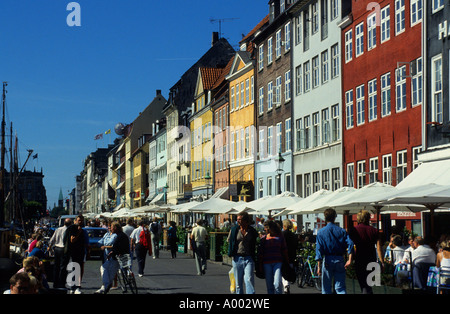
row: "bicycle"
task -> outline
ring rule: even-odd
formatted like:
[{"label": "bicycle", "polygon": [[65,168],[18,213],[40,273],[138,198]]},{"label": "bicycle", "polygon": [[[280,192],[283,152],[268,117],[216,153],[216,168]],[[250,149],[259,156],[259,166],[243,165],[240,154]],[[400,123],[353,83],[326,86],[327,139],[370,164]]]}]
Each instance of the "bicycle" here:
[{"label": "bicycle", "polygon": [[303,270],[300,282],[299,287],[303,287],[306,285],[313,287],[317,287],[315,288],[321,292],[322,288],[321,276],[317,275],[318,264],[315,261],[311,262],[311,256],[308,256],[308,257],[304,263]]},{"label": "bicycle", "polygon": [[124,254],[122,255],[117,257],[120,266],[118,274],[118,280],[123,292],[125,293],[129,290],[127,289],[129,288],[132,294],[138,294],[138,291],[134,274],[131,269],[132,261],[130,254]]},{"label": "bicycle", "polygon": [[296,276],[297,287],[302,287],[301,285],[301,281],[303,274],[304,267],[304,263],[303,256],[301,255],[297,255],[296,260],[295,266]]}]

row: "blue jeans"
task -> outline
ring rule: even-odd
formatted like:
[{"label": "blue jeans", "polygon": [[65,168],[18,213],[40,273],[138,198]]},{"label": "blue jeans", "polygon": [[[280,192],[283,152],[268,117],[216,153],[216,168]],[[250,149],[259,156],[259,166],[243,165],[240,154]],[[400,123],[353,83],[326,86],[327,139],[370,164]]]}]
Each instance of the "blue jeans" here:
[{"label": "blue jeans", "polygon": [[322,268],[322,294],[332,294],[332,283],[334,278],[335,290],[337,294],[346,294],[346,290],[345,277],[346,279],[345,261],[342,256],[327,256],[323,259]]},{"label": "blue jeans", "polygon": [[120,267],[119,262],[116,260],[111,258],[107,260],[106,260],[104,264],[101,266],[101,270],[102,282],[105,289],[108,290],[112,286],[114,278],[118,271]]},{"label": "blue jeans", "polygon": [[264,269],[266,285],[268,294],[282,294],[283,292],[282,274],[281,271],[282,263],[280,262],[278,263],[274,263],[264,264]]},{"label": "blue jeans", "polygon": [[245,285],[245,294],[255,294],[254,283],[254,279],[255,263],[251,256],[234,256],[232,263],[236,284],[236,294],[244,294],[244,283]]}]

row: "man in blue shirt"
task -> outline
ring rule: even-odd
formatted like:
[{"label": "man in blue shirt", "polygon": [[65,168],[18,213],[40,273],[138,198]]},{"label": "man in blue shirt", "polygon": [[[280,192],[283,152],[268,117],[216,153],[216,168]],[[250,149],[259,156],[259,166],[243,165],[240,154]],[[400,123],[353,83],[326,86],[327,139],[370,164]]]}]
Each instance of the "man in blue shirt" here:
[{"label": "man in blue shirt", "polygon": [[[332,282],[334,277],[335,289],[337,294],[345,294],[346,292],[345,280],[346,274],[346,269],[351,263],[354,244],[345,230],[334,224],[337,215],[335,210],[331,208],[325,210],[324,215],[327,226],[319,230],[316,239],[316,260],[318,263],[318,275],[322,275],[322,294],[332,294]],[[345,253],[349,254],[348,262],[345,262]]]}]

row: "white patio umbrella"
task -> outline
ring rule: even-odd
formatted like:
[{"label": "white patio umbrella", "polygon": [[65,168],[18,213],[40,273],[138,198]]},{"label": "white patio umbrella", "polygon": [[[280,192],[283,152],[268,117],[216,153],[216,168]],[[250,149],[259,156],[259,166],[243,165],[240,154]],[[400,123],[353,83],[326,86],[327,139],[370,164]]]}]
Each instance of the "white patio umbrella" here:
[{"label": "white patio umbrella", "polygon": [[273,196],[262,198],[245,204],[246,209],[250,214],[254,214],[267,215],[270,217],[274,212],[283,210],[287,207],[296,203],[303,199],[296,194],[292,192],[283,192],[283,193]]},{"label": "white patio umbrella", "polygon": [[189,213],[189,209],[201,203],[202,202],[194,201],[190,201],[192,202],[183,203],[175,205],[170,205],[169,208],[172,213],[180,214]]},{"label": "white patio umbrella", "polygon": [[331,208],[330,203],[339,199],[347,196],[354,192],[356,189],[352,187],[342,187],[328,194],[324,195],[316,200],[310,202],[301,208],[290,213],[293,214],[305,214],[318,213],[328,208]]},{"label": "white patio umbrella", "polygon": [[390,196],[388,200],[382,203],[387,205],[394,204],[413,204],[422,205],[426,208],[422,210],[429,210],[432,216],[431,223],[431,233],[434,233],[434,214],[435,210],[441,207],[450,207],[450,185],[443,185],[432,183],[428,183],[421,186],[412,186],[398,189],[398,193]]},{"label": "white patio umbrella", "polygon": [[234,208],[232,207],[236,205],[236,202],[231,201],[219,198],[211,198],[207,200],[203,202],[202,202],[195,206],[190,208],[189,209],[190,212],[201,212],[207,214],[224,214],[232,210]]},{"label": "white patio umbrella", "polygon": [[288,214],[290,215],[294,215],[295,214],[304,207],[313,202],[315,202],[327,195],[333,192],[330,191],[325,189],[322,189],[297,202],[293,204],[288,206],[282,211],[274,216],[274,217]]}]

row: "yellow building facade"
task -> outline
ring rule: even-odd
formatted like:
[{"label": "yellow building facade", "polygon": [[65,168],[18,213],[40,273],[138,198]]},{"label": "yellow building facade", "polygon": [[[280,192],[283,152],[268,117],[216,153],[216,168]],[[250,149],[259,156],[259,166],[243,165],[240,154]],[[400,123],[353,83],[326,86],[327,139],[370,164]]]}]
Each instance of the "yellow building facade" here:
[{"label": "yellow building facade", "polygon": [[256,137],[255,118],[255,100],[254,89],[255,85],[254,64],[248,52],[244,51],[240,51],[236,53],[233,65],[227,79],[229,81],[230,123],[229,141],[230,149],[230,158],[229,162],[230,168],[230,189],[231,193],[230,198],[236,200],[250,201],[254,199],[254,161],[256,158],[256,145],[255,141]]}]

